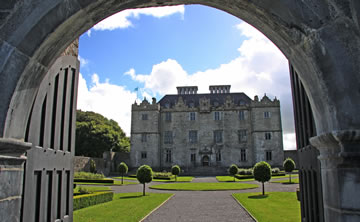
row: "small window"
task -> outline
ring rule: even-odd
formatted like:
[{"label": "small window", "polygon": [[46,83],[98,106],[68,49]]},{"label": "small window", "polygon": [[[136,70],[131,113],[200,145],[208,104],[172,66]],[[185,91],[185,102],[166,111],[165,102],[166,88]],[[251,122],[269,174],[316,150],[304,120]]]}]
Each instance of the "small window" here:
[{"label": "small window", "polygon": [[246,142],[247,140],[247,130],[239,130],[238,132],[239,142]]},{"label": "small window", "polygon": [[271,161],[272,159],[272,151],[266,151],[266,161]]},{"label": "small window", "polygon": [[241,149],[240,152],[241,156],[240,154],[240,161],[246,161],[246,149]]},{"label": "small window", "polygon": [[271,113],[269,111],[265,111],[264,114],[264,118],[270,118],[271,117]]},{"label": "small window", "polygon": [[191,162],[196,162],[196,155],[197,154],[193,153],[191,155]]},{"label": "small window", "polygon": [[221,120],[221,113],[217,111],[215,112],[214,113],[214,120]]},{"label": "small window", "polygon": [[173,136],[172,131],[165,131],[164,134],[164,144],[172,144],[173,142]]},{"label": "small window", "polygon": [[147,157],[147,152],[141,152],[141,159],[146,159]]},{"label": "small window", "polygon": [[142,114],[142,120],[148,120],[148,114]]},{"label": "small window", "polygon": [[172,112],[166,112],[165,115],[165,121],[166,121],[170,122],[172,118],[171,113]]},{"label": "small window", "polygon": [[141,142],[147,142],[147,134],[143,133],[141,135]]},{"label": "small window", "polygon": [[190,114],[189,118],[191,121],[195,121],[196,119],[196,113],[194,112],[190,112],[189,116]]},{"label": "small window", "polygon": [[170,108],[170,103],[166,102],[165,104],[165,108]]},{"label": "small window", "polygon": [[242,109],[240,112],[239,110],[239,120],[245,120],[245,113]]},{"label": "small window", "polygon": [[165,160],[167,163],[171,163],[171,156],[172,158],[171,154],[171,150],[166,150],[166,156]]},{"label": "small window", "polygon": [[222,135],[222,130],[218,130],[214,131],[214,142],[217,143],[222,143],[223,140]]},{"label": "small window", "polygon": [[218,107],[219,106],[219,102],[217,101],[216,101],[213,103],[215,107]]},{"label": "small window", "polygon": [[219,162],[222,160],[221,151],[222,150],[218,150],[216,153],[216,161]]},{"label": "small window", "polygon": [[190,102],[189,104],[189,108],[194,108],[195,106],[194,102]]},{"label": "small window", "polygon": [[265,140],[271,140],[271,133],[270,132],[266,132],[265,135]]},{"label": "small window", "polygon": [[192,130],[190,131],[189,132],[189,142],[192,143],[197,143],[197,131],[193,130]]},{"label": "small window", "polygon": [[244,100],[240,100],[239,103],[239,105],[245,105],[245,101]]}]

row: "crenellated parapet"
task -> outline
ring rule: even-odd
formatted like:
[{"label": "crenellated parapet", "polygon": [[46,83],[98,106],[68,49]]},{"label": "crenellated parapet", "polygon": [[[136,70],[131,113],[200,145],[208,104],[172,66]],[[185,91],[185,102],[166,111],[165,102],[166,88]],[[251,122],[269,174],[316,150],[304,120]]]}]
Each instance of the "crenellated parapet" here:
[{"label": "crenellated parapet", "polygon": [[154,98],[152,99],[152,103],[148,103],[150,102],[145,98],[144,99],[139,105],[135,100],[134,104],[132,104],[132,110],[135,111],[155,111],[153,110],[159,111],[160,109],[160,104],[156,102],[156,99]]},{"label": "crenellated parapet", "polygon": [[265,93],[264,96],[263,96],[260,101],[257,95],[256,95],[252,101],[251,104],[252,107],[278,107],[276,106],[280,107],[280,101],[275,97],[272,101]]}]

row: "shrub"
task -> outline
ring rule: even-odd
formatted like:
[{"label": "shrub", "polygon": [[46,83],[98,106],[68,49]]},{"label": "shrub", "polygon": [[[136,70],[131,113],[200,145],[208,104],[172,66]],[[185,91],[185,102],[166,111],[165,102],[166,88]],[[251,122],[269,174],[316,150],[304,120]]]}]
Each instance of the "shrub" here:
[{"label": "shrub", "polygon": [[233,164],[231,166],[230,164],[229,171],[230,175],[232,175],[234,179],[234,183],[235,181],[235,176],[238,172],[238,168],[237,165]]},{"label": "shrub", "polygon": [[78,193],[81,194],[87,194],[91,193],[86,187],[80,186],[79,185]]},{"label": "shrub", "polygon": [[170,180],[172,178],[172,174],[170,172],[166,172],[166,171],[164,172],[153,172],[153,179],[161,179]]},{"label": "shrub", "polygon": [[88,194],[75,196],[73,199],[73,210],[77,210],[80,209],[94,205],[111,201],[113,200],[113,192],[98,192],[96,193]]},{"label": "shrub", "polygon": [[95,174],[87,172],[75,172],[74,175],[74,179],[102,179],[106,177],[102,174]]},{"label": "shrub", "polygon": [[171,169],[171,173],[174,175],[175,175],[175,181],[177,181],[177,175],[179,175],[180,171],[181,171],[179,166],[178,165],[174,165]]},{"label": "shrub", "polygon": [[270,180],[271,178],[271,166],[266,162],[265,161],[261,161],[261,162],[256,163],[253,170],[254,178],[256,180],[262,183],[262,194],[265,195],[264,183]]},{"label": "shrub", "polygon": [[143,184],[143,196],[145,196],[145,183],[149,183],[151,182],[153,178],[153,174],[152,169],[150,166],[146,165],[142,165],[137,169],[137,173],[136,173],[138,181]]},{"label": "shrub", "polygon": [[94,160],[92,158],[90,161],[90,172],[92,173],[96,173],[96,164]]},{"label": "shrub", "polygon": [[276,174],[280,173],[280,169],[278,168],[272,168],[271,170],[272,174]]},{"label": "shrub", "polygon": [[128,171],[128,166],[123,162],[121,162],[118,167],[118,170],[119,172],[122,176],[122,180],[121,184],[123,184],[123,179],[124,173],[125,175]]},{"label": "shrub", "polygon": [[289,183],[291,183],[291,173],[295,168],[295,163],[291,158],[287,158],[284,162],[283,164],[285,172],[289,173]]},{"label": "shrub", "polygon": [[114,182],[114,180],[112,179],[74,179],[74,182],[87,183],[106,183],[113,184]]}]

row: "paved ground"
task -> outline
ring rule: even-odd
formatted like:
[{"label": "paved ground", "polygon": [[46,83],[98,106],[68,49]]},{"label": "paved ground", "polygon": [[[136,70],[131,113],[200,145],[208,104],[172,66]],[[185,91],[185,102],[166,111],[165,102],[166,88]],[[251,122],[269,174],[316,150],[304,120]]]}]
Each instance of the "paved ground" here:
[{"label": "paved ground", "polygon": [[[194,221],[205,221],[210,222],[227,221],[250,222],[254,221],[247,213],[233,198],[231,194],[235,193],[250,192],[261,192],[261,186],[259,188],[253,189],[234,191],[169,191],[149,189],[148,187],[152,185],[159,184],[159,182],[152,182],[146,185],[146,192],[159,192],[174,193],[175,195],[168,201],[144,220],[145,222]],[[287,192],[294,192],[299,185],[297,184],[286,185],[275,183],[266,183],[265,188],[266,192],[276,191]],[[115,186],[111,187],[116,193],[138,192],[142,192],[142,184],[137,185]],[[193,182],[217,182],[216,177],[204,177],[202,178],[194,178]],[[246,182],[260,185],[262,185],[256,181]]]}]

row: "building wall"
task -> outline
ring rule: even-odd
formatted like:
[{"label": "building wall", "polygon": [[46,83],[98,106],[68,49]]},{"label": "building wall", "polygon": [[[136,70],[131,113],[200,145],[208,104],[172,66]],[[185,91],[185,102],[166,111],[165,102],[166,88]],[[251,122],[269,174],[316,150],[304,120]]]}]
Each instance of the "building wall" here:
[{"label": "building wall", "polygon": [[[134,104],[132,108],[131,161],[133,167],[137,167],[143,164],[147,164],[155,168],[160,168],[167,169],[176,164],[180,166],[187,171],[202,166],[204,156],[208,157],[210,166],[225,168],[232,164],[236,164],[240,167],[251,167],[258,161],[266,160],[266,151],[271,151],[272,159],[268,162],[273,166],[281,166],[283,161],[283,155],[282,134],[280,110],[280,102],[276,99],[272,101],[265,96],[260,102],[257,98],[249,103],[240,105],[234,103],[229,96],[225,102],[220,105],[215,106],[205,97],[200,99],[198,107],[190,107],[180,94],[175,103],[171,106],[160,106],[160,101],[156,107],[154,100],[152,106],[145,101],[138,105]],[[222,142],[216,143],[214,140],[214,131],[222,130]],[[197,141],[192,143],[189,139],[189,131],[197,131]],[[239,130],[246,130],[246,141],[239,141]],[[172,132],[172,142],[166,142],[166,132]],[[246,160],[241,162],[241,149],[245,149],[246,153]],[[265,132],[269,132],[271,135],[271,140],[265,140]],[[148,113],[148,120],[145,121],[141,119],[143,113]],[[146,142],[142,142],[142,136],[145,132],[148,136]],[[141,152],[147,152],[147,159],[141,159]],[[270,118],[264,118],[264,112],[270,112]],[[195,113],[195,120],[190,119],[190,112]],[[219,113],[220,119],[215,121],[215,112]],[[221,160],[217,162],[217,153],[221,152]],[[244,112],[244,119],[239,118],[239,112]],[[171,151],[171,161],[167,161],[167,156]],[[191,161],[191,154],[195,154],[195,162]]]}]

